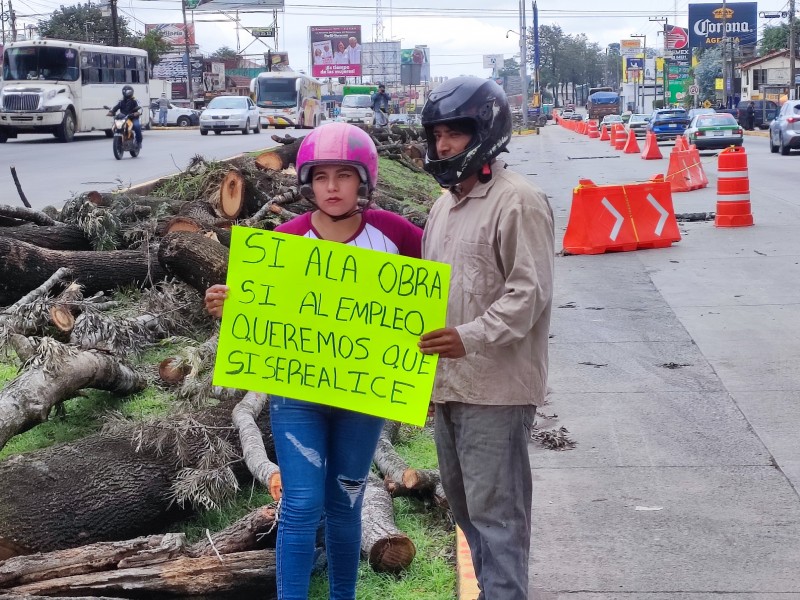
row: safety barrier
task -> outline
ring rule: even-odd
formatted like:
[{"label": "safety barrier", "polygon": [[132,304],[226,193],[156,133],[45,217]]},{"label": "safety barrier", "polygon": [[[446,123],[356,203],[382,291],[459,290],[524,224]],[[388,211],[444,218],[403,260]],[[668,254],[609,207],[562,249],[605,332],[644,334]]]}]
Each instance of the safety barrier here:
[{"label": "safety barrier", "polygon": [[641,154],[641,158],[647,160],[662,159],[663,157],[659,148],[656,136],[652,131],[647,131],[644,147]]},{"label": "safety barrier", "polygon": [[627,139],[623,148],[623,152],[627,154],[640,153],[640,149],[636,138],[634,130],[629,130],[628,134]]},{"label": "safety barrier", "polygon": [[587,124],[588,128],[587,134],[590,139],[596,139],[600,138],[600,135],[597,122],[593,120],[589,120]]},{"label": "safety barrier", "polygon": [[685,149],[680,149],[676,140],[676,145],[670,154],[669,159],[670,159],[666,177],[666,181],[670,184],[672,192],[685,192],[703,188],[708,185],[708,180],[704,172],[699,156],[699,152]]},{"label": "safety barrier", "polygon": [[599,136],[600,141],[608,141],[610,140],[609,129],[607,125],[603,124],[600,131],[600,138]]},{"label": "safety barrier", "polygon": [[718,158],[718,175],[715,226],[720,227],[737,227],[752,226],[754,222],[751,209],[747,155],[744,147],[736,147],[732,146],[721,151]]},{"label": "safety barrier", "polygon": [[624,185],[596,185],[590,180],[580,180],[579,185],[573,189],[573,198],[563,243],[564,250],[571,254],[598,254],[606,252],[625,251],[667,247],[681,239],[674,211],[669,183],[659,174],[648,182]]},{"label": "safety barrier", "polygon": [[617,131],[617,136],[614,143],[614,149],[622,151],[626,145],[627,139],[626,129],[623,125],[619,125]]}]

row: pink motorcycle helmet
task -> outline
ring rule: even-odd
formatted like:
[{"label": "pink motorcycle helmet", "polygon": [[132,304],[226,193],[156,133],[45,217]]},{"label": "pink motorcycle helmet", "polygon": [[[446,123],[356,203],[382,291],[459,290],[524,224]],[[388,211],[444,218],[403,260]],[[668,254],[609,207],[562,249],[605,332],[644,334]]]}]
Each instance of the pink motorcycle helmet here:
[{"label": "pink motorcycle helmet", "polygon": [[298,151],[296,163],[299,184],[304,195],[308,197],[311,192],[310,188],[312,167],[325,164],[342,164],[354,167],[358,173],[362,184],[359,189],[359,195],[368,199],[376,186],[378,173],[378,160],[376,147],[370,135],[353,125],[337,122],[318,127],[305,136]]}]

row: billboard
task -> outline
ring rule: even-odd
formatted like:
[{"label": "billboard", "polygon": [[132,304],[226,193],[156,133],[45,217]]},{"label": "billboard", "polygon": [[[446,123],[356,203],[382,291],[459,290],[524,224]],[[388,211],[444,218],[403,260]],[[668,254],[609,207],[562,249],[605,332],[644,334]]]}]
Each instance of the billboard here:
[{"label": "billboard", "polygon": [[667,103],[681,103],[685,98],[692,81],[690,70],[692,57],[688,31],[681,27],[666,24],[664,29],[665,49],[668,57],[665,62],[666,80],[667,78],[666,95]]},{"label": "billboard", "polygon": [[311,50],[312,76],[317,77],[337,77],[362,76],[361,39],[361,25],[352,26],[309,26],[309,34]]},{"label": "billboard", "polygon": [[187,41],[187,33],[189,45],[195,45],[195,31],[193,23],[189,23],[185,28],[183,23],[166,23],[164,24],[145,24],[145,34],[155,30],[160,33],[165,41],[167,41],[174,46],[184,46]]},{"label": "billboard", "polygon": [[364,82],[383,83],[391,87],[400,83],[400,60],[401,50],[399,41],[386,41],[384,42],[366,42],[362,44],[362,75]]},{"label": "billboard", "polygon": [[184,0],[187,9],[198,11],[218,12],[223,11],[246,10],[254,11],[257,10],[284,10],[284,0]]},{"label": "billboard", "polygon": [[[427,46],[418,45],[413,48],[401,50],[401,77],[403,70],[411,73],[411,78],[416,80],[416,70],[419,69],[419,75],[418,79],[422,82],[430,81],[430,74],[429,51]],[[403,65],[412,65],[404,69]]]},{"label": "billboard", "polygon": [[623,81],[628,81],[629,79],[627,71],[627,59],[636,57],[642,53],[642,45],[640,39],[620,40],[620,51],[622,63],[623,77]]},{"label": "billboard", "polygon": [[757,41],[757,2],[726,2],[723,9],[723,3],[701,4],[689,4],[689,40],[691,48],[707,48],[714,47],[723,40],[723,29],[728,39],[741,46],[754,46]]}]

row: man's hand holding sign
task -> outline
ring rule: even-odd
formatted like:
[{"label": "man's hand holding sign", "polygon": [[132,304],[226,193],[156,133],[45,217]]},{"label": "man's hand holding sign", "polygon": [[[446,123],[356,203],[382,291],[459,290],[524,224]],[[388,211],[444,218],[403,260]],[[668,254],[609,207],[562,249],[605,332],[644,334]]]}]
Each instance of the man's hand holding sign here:
[{"label": "man's hand holding sign", "polygon": [[[438,356],[431,352],[444,352],[442,356],[457,357],[460,340],[454,330],[456,345],[444,329],[450,269],[448,265],[354,247],[343,244],[254,229],[234,227],[232,237],[226,292],[222,285],[207,295],[207,307],[213,315],[224,308],[213,384],[269,393],[338,407],[423,426],[432,390]],[[427,337],[433,345],[425,348]]]}]

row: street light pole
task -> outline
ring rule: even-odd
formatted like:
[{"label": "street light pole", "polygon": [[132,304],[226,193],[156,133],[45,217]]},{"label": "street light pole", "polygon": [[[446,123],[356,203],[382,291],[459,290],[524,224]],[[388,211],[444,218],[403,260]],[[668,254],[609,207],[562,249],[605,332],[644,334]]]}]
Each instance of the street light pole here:
[{"label": "street light pole", "polygon": [[790,99],[796,99],[797,95],[796,91],[797,87],[795,79],[795,72],[796,67],[795,62],[796,47],[795,18],[795,0],[790,0],[789,5],[789,65],[790,87]]},{"label": "street light pole", "polygon": [[525,4],[525,0],[519,0],[520,24],[520,75],[522,91],[522,123],[523,129],[528,129],[528,96],[526,56],[526,27]]},{"label": "street light pole", "polygon": [[192,75],[191,70],[192,70],[188,30],[186,11],[186,0],[181,0],[184,29],[184,40],[187,74],[187,96],[190,103],[190,107],[194,108],[194,97],[192,87]]}]

